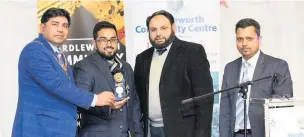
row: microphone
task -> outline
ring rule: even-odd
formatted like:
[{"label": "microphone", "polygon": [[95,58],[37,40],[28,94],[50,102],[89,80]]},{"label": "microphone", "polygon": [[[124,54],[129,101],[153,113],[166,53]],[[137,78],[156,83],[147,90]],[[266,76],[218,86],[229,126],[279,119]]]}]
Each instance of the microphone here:
[{"label": "microphone", "polygon": [[279,81],[280,80],[278,80],[281,75],[279,73],[275,73],[272,75],[273,79],[273,83],[277,84]]},{"label": "microphone", "polygon": [[242,88],[246,86],[252,85],[254,83],[251,81],[247,81],[242,83],[241,83],[237,85],[238,88]]},{"label": "microphone", "polygon": [[275,73],[271,76],[273,77],[272,80],[272,85],[271,83],[272,87],[271,91],[272,89],[271,94],[274,95],[275,95],[275,89],[274,91],[275,85],[276,84],[280,81],[278,80],[281,75],[279,73]]},{"label": "microphone", "polygon": [[182,104],[187,104],[193,102],[195,100],[193,96],[192,98],[187,99],[182,101]]}]

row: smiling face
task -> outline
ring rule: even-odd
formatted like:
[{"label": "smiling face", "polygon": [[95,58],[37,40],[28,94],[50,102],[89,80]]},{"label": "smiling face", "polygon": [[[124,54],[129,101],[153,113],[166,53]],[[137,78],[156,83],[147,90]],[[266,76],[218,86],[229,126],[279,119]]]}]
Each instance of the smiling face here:
[{"label": "smiling face", "polygon": [[95,45],[97,50],[104,58],[109,59],[109,60],[114,58],[118,50],[118,40],[116,32],[113,28],[103,28],[99,31],[98,31],[96,40],[93,41],[94,45]]},{"label": "smiling face", "polygon": [[47,40],[54,45],[58,47],[62,45],[67,38],[68,35],[69,25],[67,18],[63,16],[56,16],[58,17],[53,17],[48,20],[47,22],[43,23],[40,24],[40,32],[46,39]]}]

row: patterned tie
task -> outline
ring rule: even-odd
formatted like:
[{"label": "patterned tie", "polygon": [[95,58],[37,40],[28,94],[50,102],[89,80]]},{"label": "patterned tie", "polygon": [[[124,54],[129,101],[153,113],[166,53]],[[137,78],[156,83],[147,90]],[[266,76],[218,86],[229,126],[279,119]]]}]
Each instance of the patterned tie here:
[{"label": "patterned tie", "polygon": [[[238,98],[237,96],[236,107],[236,124],[242,129],[244,129],[244,101],[242,97],[243,94],[239,93]],[[250,68],[250,62],[249,64],[246,60],[242,65],[243,65],[243,72],[241,82],[244,82],[249,81],[248,70],[249,66]],[[248,122],[248,119],[247,120]]]},{"label": "patterned tie", "polygon": [[161,55],[168,49],[165,48],[163,49],[157,49],[158,54]]},{"label": "patterned tie", "polygon": [[58,61],[61,66],[63,67],[64,63],[63,54],[59,48],[57,53],[56,51],[57,59]]}]

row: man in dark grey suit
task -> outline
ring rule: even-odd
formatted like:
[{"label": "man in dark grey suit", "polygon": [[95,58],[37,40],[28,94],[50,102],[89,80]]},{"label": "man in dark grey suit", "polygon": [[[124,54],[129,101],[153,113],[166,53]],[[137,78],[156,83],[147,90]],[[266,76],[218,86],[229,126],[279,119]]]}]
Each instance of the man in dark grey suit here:
[{"label": "man in dark grey suit", "polygon": [[114,24],[104,21],[96,24],[93,33],[94,38],[93,43],[97,49],[96,52],[74,65],[74,71],[75,83],[78,87],[86,89],[93,93],[97,93],[101,91],[114,91],[115,100],[116,100],[113,107],[95,107],[88,110],[81,110],[82,117],[81,124],[82,124],[79,132],[79,137],[129,137],[129,131],[137,137],[143,137],[143,126],[140,121],[141,113],[139,101],[134,82],[133,71],[130,65],[126,62],[115,57],[118,49],[118,41],[117,30]]},{"label": "man in dark grey suit", "polygon": [[[242,55],[243,56],[227,64],[225,67],[222,85],[222,90],[236,85],[241,82],[253,80],[272,75],[277,72],[279,76],[276,83],[270,79],[257,82],[253,85],[248,87],[247,113],[248,118],[247,123],[247,129],[248,137],[265,137],[264,110],[262,104],[253,103],[252,98],[269,98],[286,96],[292,97],[293,95],[292,82],[287,62],[281,59],[275,58],[265,54],[260,49],[260,42],[261,38],[260,33],[260,27],[259,23],[252,19],[242,19],[237,23],[235,27],[237,48]],[[219,124],[220,132],[220,137],[244,137],[244,109],[243,105],[242,94],[238,93],[238,89],[235,89],[228,92],[222,93],[221,97],[220,114],[220,120]]]}]

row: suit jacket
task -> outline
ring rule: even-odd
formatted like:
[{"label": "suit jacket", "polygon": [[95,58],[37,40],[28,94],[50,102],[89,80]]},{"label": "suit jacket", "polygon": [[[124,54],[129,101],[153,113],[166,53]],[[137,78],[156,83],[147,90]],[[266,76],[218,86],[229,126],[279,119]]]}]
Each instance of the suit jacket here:
[{"label": "suit jacket", "polygon": [[[127,137],[129,130],[132,134],[136,134],[136,137],[143,137],[143,127],[140,121],[140,116],[141,114],[138,96],[135,87],[133,70],[129,64],[123,60],[119,60],[122,64],[122,71],[127,85],[129,85],[129,91],[128,95],[130,98],[126,105],[120,110],[112,110],[108,107],[95,107],[91,108],[87,111],[81,111],[82,118],[81,123],[80,134],[79,132],[80,137],[90,137],[94,136],[111,137]],[[109,63],[96,52],[83,60],[78,62],[74,65],[74,73],[75,81],[76,85],[89,91],[93,93],[98,94],[103,91],[115,91],[115,82],[111,73],[109,69]]]},{"label": "suit jacket", "polygon": [[[186,112],[182,115],[181,101],[193,97],[213,92],[212,78],[210,74],[209,65],[203,45],[183,41],[176,38],[172,44],[162,69],[159,86],[160,101],[166,137],[211,137],[211,127],[213,103],[213,97],[197,102],[195,111]],[[139,95],[141,103],[141,109],[143,114],[143,118],[145,130],[145,136],[147,136],[148,130],[148,124],[149,88],[149,75],[152,57],[154,51],[153,47],[137,55],[135,69],[135,80],[137,91]]]},{"label": "suit jacket", "polygon": [[[275,73],[281,74],[278,78],[278,82],[274,84],[272,80],[264,80],[257,82],[251,86],[251,90],[250,95],[247,96],[250,100],[248,113],[253,137],[264,137],[265,135],[264,110],[264,108],[262,104],[255,103],[250,99],[255,98],[270,98],[278,96],[283,96],[287,94],[292,97],[293,95],[292,82],[287,62],[283,60],[276,58],[272,57],[261,52],[258,59],[255,70],[254,71],[253,80],[272,75]],[[235,124],[236,114],[236,103],[238,92],[238,88],[227,92],[222,93],[221,97],[220,110],[220,122],[219,120],[220,136],[223,137],[234,137]],[[239,58],[231,62],[226,65],[225,68],[222,85],[222,89],[232,87],[239,83],[240,71],[242,62],[242,58]]]},{"label": "suit jacket", "polygon": [[18,104],[13,127],[12,136],[13,137],[75,137],[77,122],[77,106],[87,109],[90,107],[93,99],[93,94],[76,87],[74,85],[72,72],[69,66],[67,75],[57,61],[54,51],[44,37],[41,34],[39,37],[25,46],[21,53],[18,66],[19,92]]}]

